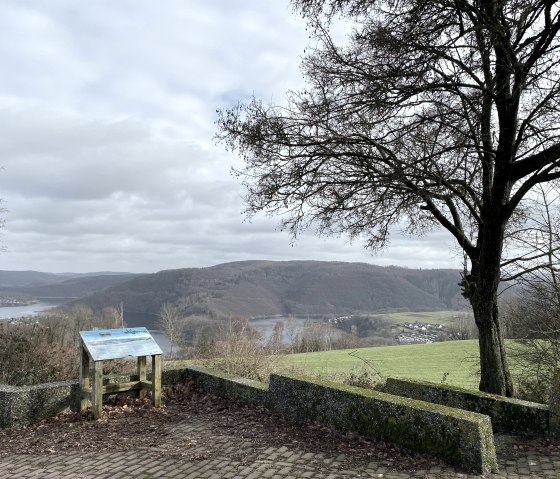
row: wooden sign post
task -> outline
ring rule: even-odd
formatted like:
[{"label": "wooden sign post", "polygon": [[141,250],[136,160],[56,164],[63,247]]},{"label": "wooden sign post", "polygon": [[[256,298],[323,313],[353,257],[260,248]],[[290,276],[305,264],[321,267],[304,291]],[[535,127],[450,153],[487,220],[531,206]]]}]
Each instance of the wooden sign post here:
[{"label": "wooden sign post", "polygon": [[[107,394],[135,390],[139,390],[141,395],[150,389],[152,393],[152,402],[155,407],[160,407],[161,400],[162,351],[146,328],[123,328],[104,330],[80,331],[81,347],[80,378],[80,410],[85,410],[91,401],[94,418],[98,419],[102,413],[102,400],[103,394]],[[108,360],[125,358],[127,357],[137,357],[137,366],[138,380],[117,384],[109,384],[103,385],[103,361]],[[146,369],[147,355],[152,357],[152,379],[148,382]],[[90,379],[90,370],[93,365],[93,380]]]}]

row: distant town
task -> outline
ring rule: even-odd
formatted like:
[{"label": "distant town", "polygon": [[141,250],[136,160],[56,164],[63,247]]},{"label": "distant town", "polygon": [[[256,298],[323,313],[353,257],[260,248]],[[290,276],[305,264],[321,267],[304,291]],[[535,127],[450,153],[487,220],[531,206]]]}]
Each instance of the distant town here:
[{"label": "distant town", "polygon": [[[416,322],[397,323],[393,323],[393,326],[403,331],[394,337],[394,339],[398,344],[433,343],[442,340],[442,335],[446,334],[448,330],[444,325],[437,323],[427,323],[420,321],[414,321]],[[339,316],[329,320],[329,324],[336,326],[352,320],[353,316],[351,315],[344,316]]]},{"label": "distant town", "polygon": [[403,332],[397,336],[397,341],[402,344],[425,343],[432,343],[437,341],[441,337],[441,333],[445,332],[446,328],[440,324],[423,323],[419,321],[412,323],[406,323],[401,326],[412,331],[408,332]]}]

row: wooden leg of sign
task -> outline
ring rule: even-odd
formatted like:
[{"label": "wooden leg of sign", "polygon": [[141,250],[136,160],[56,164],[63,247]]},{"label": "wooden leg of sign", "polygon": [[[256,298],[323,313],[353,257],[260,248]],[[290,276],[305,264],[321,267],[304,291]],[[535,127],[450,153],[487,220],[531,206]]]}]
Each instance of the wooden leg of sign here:
[{"label": "wooden leg of sign", "polygon": [[161,407],[161,387],[162,365],[162,355],[152,355],[152,401],[154,407]]},{"label": "wooden leg of sign", "polygon": [[83,346],[81,349],[80,372],[80,411],[84,410],[88,407],[89,403],[90,382],[89,373],[90,365],[89,356],[87,352]]},{"label": "wooden leg of sign", "polygon": [[99,419],[102,414],[103,385],[103,376],[102,361],[94,361],[94,373],[93,377],[92,398],[92,407],[94,419]]},{"label": "wooden leg of sign", "polygon": [[[139,377],[139,380],[141,383],[146,381],[146,356],[139,356],[137,359],[137,373]],[[138,393],[138,397],[141,399],[145,398],[146,393],[146,389],[143,387],[141,387]]]}]

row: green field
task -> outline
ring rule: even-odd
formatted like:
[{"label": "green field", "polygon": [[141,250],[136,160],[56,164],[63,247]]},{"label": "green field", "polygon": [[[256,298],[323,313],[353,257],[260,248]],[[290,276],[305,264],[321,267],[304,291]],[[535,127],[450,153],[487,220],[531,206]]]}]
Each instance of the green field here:
[{"label": "green field", "polygon": [[467,341],[452,341],[428,344],[407,345],[365,348],[354,350],[338,350],[323,352],[288,355],[288,359],[295,368],[309,374],[327,377],[334,376],[342,376],[352,371],[358,371],[364,367],[368,368],[364,361],[348,354],[357,350],[355,354],[371,363],[384,377],[404,377],[441,383],[445,374],[447,384],[477,389],[479,380],[477,376],[479,358],[478,347],[478,341],[472,340]]}]

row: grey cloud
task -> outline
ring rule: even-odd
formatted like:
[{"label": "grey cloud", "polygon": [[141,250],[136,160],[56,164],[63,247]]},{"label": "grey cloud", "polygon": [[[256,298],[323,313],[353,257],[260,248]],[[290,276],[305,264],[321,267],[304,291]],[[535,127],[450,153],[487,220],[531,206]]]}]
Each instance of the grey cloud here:
[{"label": "grey cloud", "polygon": [[138,272],[192,266],[207,266],[221,262],[246,259],[292,259],[343,260],[434,267],[458,263],[442,234],[436,232],[418,241],[395,236],[391,248],[374,258],[357,241],[350,245],[345,238],[318,238],[308,231],[292,246],[288,233],[278,231],[278,218],[258,216],[247,222],[242,214],[241,187],[229,172],[231,164],[239,165],[241,160],[213,143],[217,108],[225,108],[254,95],[266,101],[283,102],[284,92],[302,85],[299,63],[307,38],[303,23],[290,12],[288,2],[256,2],[252,0],[215,0],[207,3],[179,0],[99,0],[94,2],[9,0],[3,2],[0,24],[5,40],[0,46],[0,60],[6,73],[0,77],[0,166],[0,194],[9,210],[0,240],[8,249],[0,255],[0,268],[60,271],[117,270]]}]

